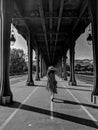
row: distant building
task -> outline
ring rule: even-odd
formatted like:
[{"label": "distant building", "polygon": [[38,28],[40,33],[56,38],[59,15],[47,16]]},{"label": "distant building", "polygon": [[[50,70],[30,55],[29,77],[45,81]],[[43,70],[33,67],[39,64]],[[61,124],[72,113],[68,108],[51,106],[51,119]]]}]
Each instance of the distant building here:
[{"label": "distant building", "polygon": [[91,64],[93,64],[93,60],[91,59],[86,59],[78,60],[79,59],[75,60],[75,65],[78,64],[82,65],[80,66],[85,66]]},{"label": "distant building", "polygon": [[[75,65],[78,64],[80,64],[81,66],[90,65],[88,64],[93,64],[93,60],[91,59],[76,59],[75,61]],[[66,63],[69,65],[70,65],[70,60],[68,58]]]}]

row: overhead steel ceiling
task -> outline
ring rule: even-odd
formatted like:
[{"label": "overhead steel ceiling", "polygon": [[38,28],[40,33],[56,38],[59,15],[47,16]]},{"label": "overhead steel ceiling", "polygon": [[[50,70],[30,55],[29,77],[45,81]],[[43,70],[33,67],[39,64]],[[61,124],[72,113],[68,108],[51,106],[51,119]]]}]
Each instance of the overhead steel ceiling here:
[{"label": "overhead steel ceiling", "polygon": [[[62,55],[62,50],[67,51],[70,46],[69,46],[73,40],[75,40],[79,37],[81,33],[83,33],[90,21],[90,19],[88,11],[88,0],[15,0],[14,9],[13,23],[21,34],[25,37],[28,29],[31,35],[31,36],[34,40],[33,46],[37,44],[38,45],[39,45],[40,50],[47,64],[56,63],[56,60],[57,62],[59,56]],[[69,40],[71,39],[72,41]]]}]

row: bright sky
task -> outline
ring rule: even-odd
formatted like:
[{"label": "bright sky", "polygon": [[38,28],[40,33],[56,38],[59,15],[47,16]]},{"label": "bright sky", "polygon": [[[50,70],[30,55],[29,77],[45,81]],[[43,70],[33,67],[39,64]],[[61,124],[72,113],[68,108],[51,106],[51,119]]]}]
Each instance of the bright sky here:
[{"label": "bright sky", "polygon": [[[14,46],[11,46],[11,48],[22,49],[23,49],[25,54],[27,55],[28,51],[27,53],[27,43],[25,39],[21,36],[21,33],[20,35],[14,27],[14,30],[16,41]],[[35,52],[33,50],[33,60],[35,57]]]},{"label": "bright sky", "polygon": [[[88,45],[87,42],[86,38],[87,40],[88,31],[88,27],[83,34],[78,38],[76,42],[75,53],[75,58],[78,59],[93,59],[92,45]],[[27,54],[27,44],[23,37],[19,34],[18,33],[16,29],[14,29],[15,33],[16,40],[15,45],[10,48],[12,48],[23,49],[26,54]],[[34,58],[35,56],[35,52],[33,56]]]},{"label": "bright sky", "polygon": [[10,47],[13,48],[22,49],[26,52],[24,53],[27,53],[27,45],[26,41],[18,32],[14,27],[15,26],[11,25],[11,30],[13,30],[15,35],[16,40],[14,45]]},{"label": "bright sky", "polygon": [[86,28],[85,32],[78,38],[76,42],[75,53],[75,58],[78,59],[93,59],[93,56],[92,45],[88,45],[87,40],[88,32],[88,28]]}]

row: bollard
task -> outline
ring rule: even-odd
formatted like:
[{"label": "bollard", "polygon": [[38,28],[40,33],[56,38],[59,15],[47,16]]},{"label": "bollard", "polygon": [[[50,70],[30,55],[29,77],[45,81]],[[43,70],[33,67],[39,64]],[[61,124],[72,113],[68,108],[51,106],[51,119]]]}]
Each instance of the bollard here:
[{"label": "bollard", "polygon": [[94,96],[94,104],[96,104],[96,96]]},{"label": "bollard", "polygon": [[93,94],[91,94],[91,102],[93,102]]}]

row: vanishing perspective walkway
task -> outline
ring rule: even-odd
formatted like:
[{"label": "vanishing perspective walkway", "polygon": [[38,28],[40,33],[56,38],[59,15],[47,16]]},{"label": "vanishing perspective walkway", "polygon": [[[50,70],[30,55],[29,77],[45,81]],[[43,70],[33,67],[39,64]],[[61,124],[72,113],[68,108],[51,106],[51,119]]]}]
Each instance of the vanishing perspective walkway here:
[{"label": "vanishing perspective walkway", "polygon": [[60,78],[56,76],[57,82],[58,80],[58,93],[55,97],[53,101],[54,102],[51,102],[50,97],[50,93],[46,90],[45,86],[46,86],[47,77],[41,78],[41,80],[36,82],[35,80],[35,87],[32,86],[30,87],[26,86],[26,82],[27,76],[22,76],[24,77],[15,78],[11,79],[11,89],[13,93],[14,97],[13,96],[14,101],[11,105],[5,106],[0,106],[0,130],[97,130],[98,128],[98,104],[95,104],[91,103],[90,98],[91,93],[92,89],[92,85],[90,84],[85,84],[85,83],[78,80],[77,82],[77,86],[69,86],[67,81],[64,81]]}]

